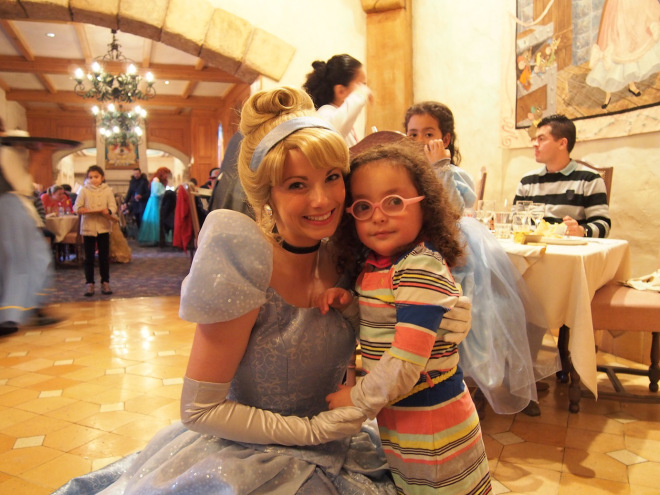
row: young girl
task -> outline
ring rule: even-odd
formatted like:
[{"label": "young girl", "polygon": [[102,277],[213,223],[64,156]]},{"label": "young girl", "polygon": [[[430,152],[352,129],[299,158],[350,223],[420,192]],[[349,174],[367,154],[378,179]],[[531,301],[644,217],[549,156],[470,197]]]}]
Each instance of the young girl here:
[{"label": "young girl", "polygon": [[[412,106],[406,112],[404,124],[407,135],[416,141],[423,143],[426,157],[443,181],[452,202],[461,208],[472,208],[477,198],[476,197],[473,179],[469,173],[459,167],[461,160],[461,155],[456,143],[456,137],[453,114],[447,106],[441,103],[430,101],[426,101]],[[452,173],[444,174],[445,170]]]},{"label": "young girl", "polygon": [[84,187],[80,191],[76,199],[74,210],[81,217],[81,231],[84,241],[86,290],[84,295],[90,297],[94,295],[94,268],[95,252],[98,245],[99,268],[101,280],[101,293],[105,295],[113,294],[109,284],[109,241],[113,220],[113,214],[116,210],[116,204],[112,190],[104,181],[104,172],[101,167],[94,165],[88,168]]},{"label": "young girl", "polygon": [[371,92],[366,83],[366,74],[361,63],[350,55],[343,54],[333,56],[326,62],[316,60],[312,65],[314,70],[308,74],[303,88],[310,95],[319,116],[332,124],[335,129],[343,136],[349,147],[355,145],[359,140],[353,127],[356,120],[366,103],[372,99]]},{"label": "young girl", "polygon": [[[538,415],[536,381],[552,374],[559,368],[557,349],[540,350],[543,337],[548,330],[543,312],[500,244],[483,224],[473,218],[463,217],[460,222],[460,230],[467,244],[465,262],[460,266],[452,268],[452,273],[466,295],[473,301],[472,330],[460,346],[461,366],[466,376],[472,379],[497,413],[510,414],[523,410],[530,415]],[[453,204],[461,209],[473,206],[476,197],[472,180],[469,174],[457,166],[462,160],[457,144],[453,114],[447,106],[439,102],[427,101],[411,106],[405,114],[406,134],[423,145],[426,156],[446,189]]]},{"label": "young girl", "polygon": [[[458,210],[452,206],[421,151],[405,142],[373,148],[353,159],[347,189],[348,212],[338,237],[338,245],[346,248],[346,257],[350,257],[358,240],[369,250],[356,284],[360,313],[359,335],[362,351],[362,364],[368,374],[353,387],[343,387],[326,397],[330,408],[355,405],[369,418],[377,417],[383,447],[399,493],[430,493],[475,494],[488,493],[490,489],[489,467],[483,444],[478,416],[459,367],[457,345],[443,340],[444,332],[438,329],[444,314],[456,303],[461,291],[448,269],[460,259],[462,252],[457,226]],[[349,291],[332,287],[316,301],[324,314],[330,306],[346,309],[352,298]]]},{"label": "young girl", "polygon": [[160,227],[161,223],[160,212],[160,208],[165,189],[168,183],[168,179],[171,175],[170,169],[166,167],[160,167],[153,175],[151,183],[150,194],[142,219],[138,237],[139,244],[152,245],[157,245],[160,241]]}]

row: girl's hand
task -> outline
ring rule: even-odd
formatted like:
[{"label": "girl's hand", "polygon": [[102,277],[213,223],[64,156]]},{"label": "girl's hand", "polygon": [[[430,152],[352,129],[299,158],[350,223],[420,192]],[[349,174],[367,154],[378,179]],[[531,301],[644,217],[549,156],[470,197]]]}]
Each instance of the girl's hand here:
[{"label": "girl's hand", "polygon": [[83,214],[87,213],[88,210],[86,208],[82,207],[80,208],[78,208],[77,213],[79,214]]},{"label": "girl's hand", "polygon": [[350,292],[344,289],[334,287],[329,289],[328,289],[315,298],[314,305],[318,307],[323,315],[327,314],[330,308],[331,307],[336,309],[343,310],[349,306],[353,298]]},{"label": "girl's hand", "polygon": [[340,407],[350,406],[354,406],[354,405],[351,399],[350,394],[352,387],[345,385],[338,385],[338,391],[327,395],[326,400],[331,410]]},{"label": "girl's hand", "polygon": [[442,139],[435,139],[430,141],[425,145],[424,150],[427,158],[431,164],[433,164],[443,159],[451,158],[451,154],[449,150],[445,149]]}]

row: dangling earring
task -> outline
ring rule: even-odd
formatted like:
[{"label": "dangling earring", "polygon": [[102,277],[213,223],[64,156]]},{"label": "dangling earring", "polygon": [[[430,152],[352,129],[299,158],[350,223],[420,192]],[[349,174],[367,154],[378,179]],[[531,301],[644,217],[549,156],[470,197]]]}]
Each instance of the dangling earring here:
[{"label": "dangling earring", "polygon": [[265,204],[263,207],[263,212],[266,217],[271,218],[272,218],[273,214],[273,211],[270,205],[269,204]]}]

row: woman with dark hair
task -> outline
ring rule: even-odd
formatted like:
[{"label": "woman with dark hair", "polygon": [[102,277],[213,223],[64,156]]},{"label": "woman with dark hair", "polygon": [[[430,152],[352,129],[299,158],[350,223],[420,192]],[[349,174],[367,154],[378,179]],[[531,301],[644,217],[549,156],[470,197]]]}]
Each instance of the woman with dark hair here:
[{"label": "woman with dark hair", "polygon": [[171,172],[169,168],[165,167],[157,169],[152,178],[150,195],[143,215],[138,237],[139,244],[154,245],[159,244],[160,238],[160,209],[161,203]]},{"label": "woman with dark hair", "polygon": [[361,62],[346,54],[332,56],[327,62],[317,60],[312,63],[313,71],[308,74],[303,89],[310,95],[319,116],[330,123],[345,139],[349,147],[357,144],[359,139],[353,127],[356,120],[366,103],[372,99],[371,91],[366,84],[366,75]]}]

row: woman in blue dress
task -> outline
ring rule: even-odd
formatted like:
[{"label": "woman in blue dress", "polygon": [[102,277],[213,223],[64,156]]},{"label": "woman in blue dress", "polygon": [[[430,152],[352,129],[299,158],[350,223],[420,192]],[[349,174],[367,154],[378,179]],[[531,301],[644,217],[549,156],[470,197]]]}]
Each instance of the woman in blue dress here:
[{"label": "woman in blue dress", "polygon": [[161,167],[155,172],[151,182],[150,195],[143,215],[138,237],[139,244],[152,245],[158,244],[160,240],[160,209],[162,200],[171,172],[169,168],[165,167]]},{"label": "woman in blue dress", "polygon": [[[200,233],[198,248],[189,274],[182,286],[180,317],[197,323],[182,391],[181,422],[164,429],[140,453],[100,471],[71,481],[56,494],[102,493],[107,494],[212,494],[395,494],[394,488],[374,424],[366,423],[358,408],[348,407],[329,411],[325,399],[340,384],[356,342],[353,328],[336,309],[323,316],[313,303],[316,294],[341,282],[331,238],[344,210],[345,191],[343,177],[348,171],[348,150],[343,139],[326,122],[315,117],[311,99],[299,89],[282,88],[254,94],[244,105],[239,129],[244,136],[239,161],[239,175],[257,220],[231,210],[216,210],[209,214]],[[450,331],[464,332],[470,323],[451,320],[451,311],[443,320]]]}]

